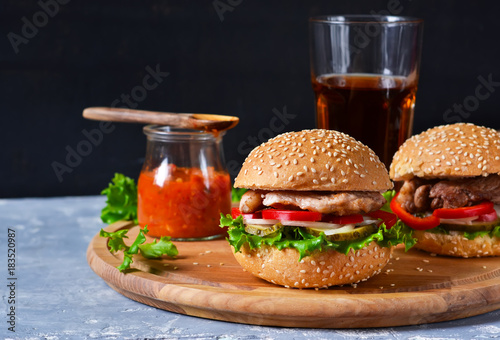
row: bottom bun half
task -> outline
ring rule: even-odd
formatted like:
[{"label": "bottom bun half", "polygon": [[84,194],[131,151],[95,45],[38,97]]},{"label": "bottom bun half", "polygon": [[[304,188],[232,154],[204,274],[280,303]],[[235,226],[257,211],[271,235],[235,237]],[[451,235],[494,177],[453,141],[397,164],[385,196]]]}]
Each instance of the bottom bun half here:
[{"label": "bottom bun half", "polygon": [[448,234],[436,233],[415,230],[413,236],[418,240],[414,248],[441,255],[469,258],[468,257],[500,256],[500,239],[496,237],[491,237],[487,235],[483,237],[477,237],[473,240],[470,240],[463,236],[463,232],[452,231]]},{"label": "bottom bun half", "polygon": [[269,282],[291,288],[326,288],[330,286],[358,283],[380,273],[389,261],[392,255],[392,248],[383,248],[373,242],[367,246],[357,251],[352,250],[346,255],[333,250],[323,251],[316,251],[299,261],[299,252],[295,249],[289,247],[279,251],[276,247],[266,246],[251,250],[246,243],[239,252],[234,253],[235,258],[244,269],[254,275]]}]

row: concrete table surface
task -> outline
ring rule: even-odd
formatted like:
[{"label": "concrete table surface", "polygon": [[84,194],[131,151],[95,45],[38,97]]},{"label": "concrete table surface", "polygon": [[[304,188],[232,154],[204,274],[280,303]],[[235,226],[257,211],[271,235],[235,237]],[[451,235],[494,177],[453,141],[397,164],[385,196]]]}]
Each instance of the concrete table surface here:
[{"label": "concrete table surface", "polygon": [[[105,201],[103,196],[76,197],[0,199],[0,241],[2,258],[1,309],[0,338],[13,339],[225,339],[413,339],[487,339],[500,338],[500,310],[477,316],[454,321],[423,325],[387,328],[334,330],[266,327],[223,322],[176,314],[138,303],[117,293],[92,271],[86,260],[86,249],[93,236],[104,226],[99,217]],[[11,252],[15,248],[15,261],[8,261]],[[15,237],[9,241],[9,229],[15,230]]]}]

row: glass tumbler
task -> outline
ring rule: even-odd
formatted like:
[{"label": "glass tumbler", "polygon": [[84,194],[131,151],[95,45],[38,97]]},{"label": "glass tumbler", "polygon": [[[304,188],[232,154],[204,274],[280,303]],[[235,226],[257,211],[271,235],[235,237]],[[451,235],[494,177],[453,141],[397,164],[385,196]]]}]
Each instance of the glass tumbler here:
[{"label": "glass tumbler", "polygon": [[417,18],[373,15],[349,15],[345,16],[328,16],[314,17],[310,19],[310,47],[312,84],[316,101],[316,127],[344,132],[370,147],[388,167],[396,150],[412,134],[415,101],[419,75],[423,28],[423,20]]}]

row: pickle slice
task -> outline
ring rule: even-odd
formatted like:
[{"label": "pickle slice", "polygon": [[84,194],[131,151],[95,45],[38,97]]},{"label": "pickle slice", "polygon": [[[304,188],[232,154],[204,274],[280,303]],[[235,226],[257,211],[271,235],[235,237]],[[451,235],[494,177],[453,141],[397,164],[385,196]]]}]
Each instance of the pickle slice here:
[{"label": "pickle slice", "polygon": [[352,240],[368,236],[376,232],[377,228],[375,225],[366,225],[357,227],[349,231],[340,233],[336,233],[328,235],[326,234],[326,230],[323,229],[307,228],[308,232],[318,237],[321,232],[325,232],[325,236],[327,240],[332,241],[345,241]]},{"label": "pickle slice", "polygon": [[271,234],[280,229],[284,227],[281,223],[277,223],[273,225],[245,225],[245,231],[250,234],[261,236],[265,236]]},{"label": "pickle slice", "polygon": [[452,230],[466,232],[490,231],[496,226],[499,225],[499,221],[497,220],[498,221],[486,222],[479,222],[468,225],[456,224],[441,224],[441,228],[442,227],[447,230]]}]

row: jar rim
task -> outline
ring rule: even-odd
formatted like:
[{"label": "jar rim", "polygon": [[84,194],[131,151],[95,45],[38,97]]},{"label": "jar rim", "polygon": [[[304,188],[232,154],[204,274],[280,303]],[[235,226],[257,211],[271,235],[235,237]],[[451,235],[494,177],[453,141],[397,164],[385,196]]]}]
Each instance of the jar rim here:
[{"label": "jar rim", "polygon": [[220,132],[216,135],[212,133],[201,130],[190,129],[178,128],[162,125],[146,125],[143,129],[144,134],[149,138],[169,140],[173,139],[180,140],[215,140],[221,138],[224,132]]}]

